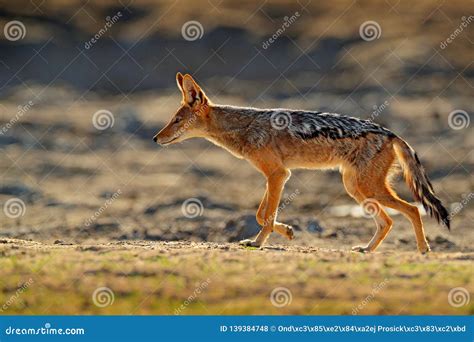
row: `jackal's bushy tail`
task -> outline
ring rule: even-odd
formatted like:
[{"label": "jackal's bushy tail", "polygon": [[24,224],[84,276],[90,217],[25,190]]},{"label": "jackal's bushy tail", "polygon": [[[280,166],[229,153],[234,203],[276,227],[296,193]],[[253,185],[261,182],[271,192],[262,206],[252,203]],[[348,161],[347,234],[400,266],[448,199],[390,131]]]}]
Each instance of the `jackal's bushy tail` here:
[{"label": "jackal's bushy tail", "polygon": [[427,176],[423,167],[415,151],[403,140],[397,137],[394,143],[394,149],[404,171],[404,177],[416,200],[421,202],[426,211],[440,223],[450,230],[450,216],[447,210],[443,205],[440,200],[435,194],[431,183]]}]

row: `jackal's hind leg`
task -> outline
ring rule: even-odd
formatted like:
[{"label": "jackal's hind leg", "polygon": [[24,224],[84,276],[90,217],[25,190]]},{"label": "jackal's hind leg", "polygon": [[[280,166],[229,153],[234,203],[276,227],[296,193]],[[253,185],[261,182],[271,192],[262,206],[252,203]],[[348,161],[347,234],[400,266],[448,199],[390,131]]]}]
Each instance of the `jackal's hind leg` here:
[{"label": "jackal's hind leg", "polygon": [[418,249],[420,253],[425,254],[431,250],[425,235],[423,225],[419,211],[417,207],[401,199],[394,194],[387,193],[387,196],[380,196],[379,202],[385,206],[392,208],[401,212],[405,217],[409,219],[411,223],[414,230]]},{"label": "jackal's hind leg", "polygon": [[[426,238],[420,214],[417,207],[399,198],[384,178],[372,177],[370,181],[359,184],[359,190],[367,197],[371,198],[371,200],[375,200],[379,205],[391,208],[400,211],[403,215],[409,219],[413,227],[415,234],[418,250],[423,254],[429,252],[430,248]],[[388,232],[391,226],[391,219],[388,223]]]},{"label": "jackal's hind leg", "polygon": [[376,223],[376,232],[370,241],[366,246],[357,246],[351,247],[353,251],[361,252],[365,253],[374,251],[386,237],[392,227],[393,222],[377,200],[372,198],[369,198],[364,191],[364,188],[360,186],[357,180],[357,171],[348,169],[343,172],[343,183],[348,194],[355,199],[358,203],[362,205],[364,210],[368,214],[373,217]]},{"label": "jackal's hind leg", "polygon": [[365,253],[366,252],[372,252],[378,247],[388,234],[392,227],[393,223],[392,219],[388,216],[384,209],[378,204],[372,200],[368,199],[366,203],[370,203],[371,207],[371,216],[373,215],[374,219],[376,223],[376,232],[370,241],[366,246],[354,246],[351,250]]}]

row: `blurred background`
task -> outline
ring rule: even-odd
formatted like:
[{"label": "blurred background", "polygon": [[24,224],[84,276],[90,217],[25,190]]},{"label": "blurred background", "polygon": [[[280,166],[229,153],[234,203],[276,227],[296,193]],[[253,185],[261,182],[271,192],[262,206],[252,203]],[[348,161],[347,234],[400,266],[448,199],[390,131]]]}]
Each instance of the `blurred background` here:
[{"label": "blurred background", "polygon": [[[453,215],[453,229],[450,234],[425,216],[426,231],[434,250],[473,251],[473,169],[474,162],[472,125],[474,73],[473,58],[474,29],[472,1],[294,1],[154,1],[150,0],[96,1],[33,0],[0,2],[0,202],[3,206],[1,236],[64,243],[89,241],[150,240],[235,241],[255,235],[259,228],[254,216],[265,187],[264,178],[247,163],[204,141],[192,140],[163,149],[151,140],[178,107],[181,96],[175,84],[176,71],[191,73],[215,103],[263,107],[286,107],[329,111],[375,120],[405,138],[418,151],[436,190]],[[280,210],[280,220],[295,225],[297,238],[290,244],[340,248],[368,242],[376,227],[345,192],[338,172],[295,171],[285,190],[286,206]],[[400,214],[394,216],[396,226],[380,249],[416,250],[413,230]],[[397,187],[402,197],[412,200],[405,186],[399,180]],[[269,243],[289,244],[277,235]]]}]

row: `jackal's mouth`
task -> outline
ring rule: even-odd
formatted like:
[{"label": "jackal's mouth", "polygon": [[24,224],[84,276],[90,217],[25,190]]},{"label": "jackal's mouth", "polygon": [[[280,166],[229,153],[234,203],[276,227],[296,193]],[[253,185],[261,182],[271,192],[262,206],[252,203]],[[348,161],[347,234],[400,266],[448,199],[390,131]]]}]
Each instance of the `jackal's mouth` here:
[{"label": "jackal's mouth", "polygon": [[160,145],[165,146],[170,144],[178,138],[179,137],[174,137],[169,140],[164,142],[158,142]]}]

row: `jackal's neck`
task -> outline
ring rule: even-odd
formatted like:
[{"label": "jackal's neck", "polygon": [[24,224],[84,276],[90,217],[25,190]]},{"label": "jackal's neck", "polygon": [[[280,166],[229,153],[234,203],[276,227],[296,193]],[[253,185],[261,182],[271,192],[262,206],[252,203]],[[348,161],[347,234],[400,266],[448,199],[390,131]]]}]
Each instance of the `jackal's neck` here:
[{"label": "jackal's neck", "polygon": [[212,105],[209,114],[209,123],[206,136],[207,139],[216,144],[225,148],[238,156],[243,154],[242,148],[244,144],[246,132],[248,128],[255,119],[258,112],[258,110],[253,108],[237,107],[220,105]]},{"label": "jackal's neck", "polygon": [[219,135],[226,134],[237,134],[248,127],[255,119],[255,112],[248,108],[235,107],[218,105],[213,105],[209,113],[210,121],[210,133]]}]

